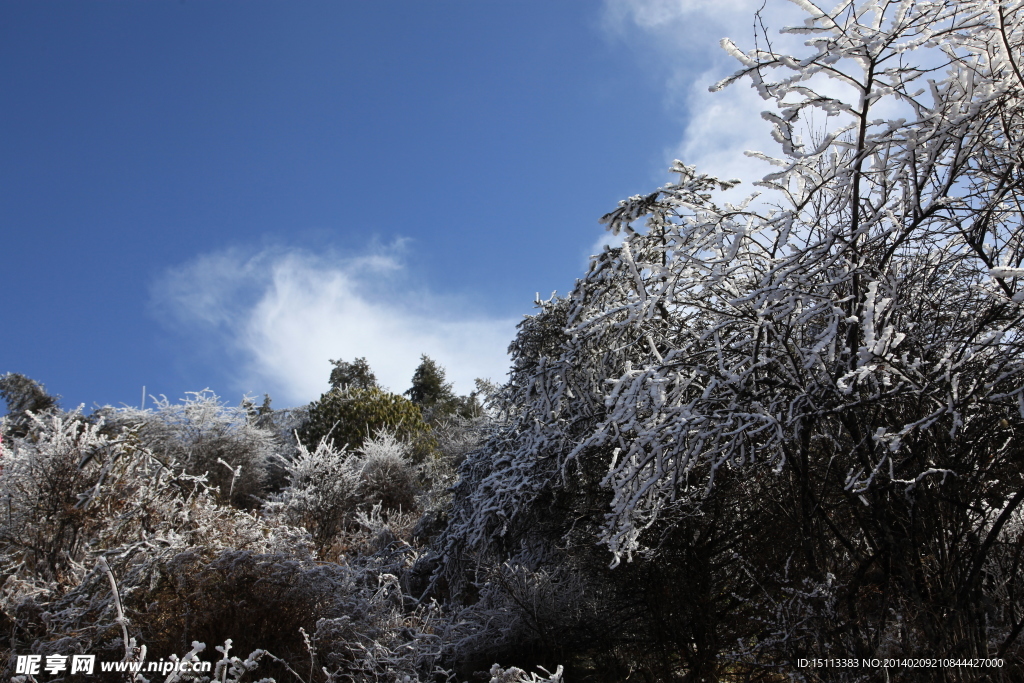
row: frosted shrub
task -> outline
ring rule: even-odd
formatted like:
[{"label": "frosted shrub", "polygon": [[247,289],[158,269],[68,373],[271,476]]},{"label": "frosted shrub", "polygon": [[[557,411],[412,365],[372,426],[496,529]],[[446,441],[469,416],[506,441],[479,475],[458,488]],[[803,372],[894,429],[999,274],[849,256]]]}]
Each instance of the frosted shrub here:
[{"label": "frosted shrub", "polygon": [[[262,555],[226,551],[209,563],[199,565],[186,562],[171,569],[167,588],[179,600],[166,611],[181,623],[190,622],[192,637],[205,637],[215,642],[228,632],[236,631],[235,644],[244,653],[257,645],[267,653],[260,666],[259,675],[272,675],[279,680],[299,680],[317,683],[336,681],[377,681],[397,683],[429,680],[439,663],[447,621],[441,609],[433,602],[411,608],[397,577],[387,571],[388,565],[366,558],[347,563],[316,562],[279,555]],[[238,629],[237,604],[246,604],[247,629]]]},{"label": "frosted shrub", "polygon": [[[360,524],[359,515],[369,513],[376,507],[376,514],[400,518],[402,512],[408,513],[415,510],[419,493],[418,470],[407,458],[409,446],[388,432],[382,431],[367,440],[357,452],[337,448],[332,441],[323,438],[313,452],[300,442],[297,456],[285,465],[290,485],[267,506],[268,511],[280,511],[289,524],[300,525],[308,529],[321,553],[327,551],[336,540],[344,540],[344,547],[370,540],[357,538],[366,530],[377,536],[381,530],[371,530],[367,524]],[[354,533],[353,538],[341,539],[346,532]],[[407,519],[400,526],[408,526]]]},{"label": "frosted shrub", "polygon": [[367,439],[359,450],[355,464],[360,473],[363,500],[369,505],[378,505],[387,510],[411,512],[417,507],[417,499],[420,489],[418,478],[418,468],[413,465],[409,457],[410,449],[408,444],[400,441],[390,432],[380,431],[374,437]]},{"label": "frosted shrub", "polygon": [[326,439],[321,439],[316,449],[311,452],[304,444],[299,443],[297,456],[286,464],[289,485],[268,508],[282,511],[288,523],[306,528],[312,535],[317,548],[322,552],[329,547],[334,539],[352,519],[361,501],[361,471],[351,453],[337,447]]},{"label": "frosted shrub", "polygon": [[[312,683],[344,680],[427,681],[439,660],[446,621],[436,604],[415,605],[397,578],[417,557],[406,542],[390,542],[396,525],[411,526],[411,514],[383,513],[380,502],[372,506],[362,492],[365,473],[387,472],[391,466],[408,468],[401,444],[383,435],[361,453],[344,453],[327,446],[290,461],[292,486],[276,505],[315,531],[333,513],[338,526],[349,525],[363,547],[378,538],[378,554],[337,563],[317,561],[308,533],[288,523],[289,514],[256,514],[222,504],[202,476],[186,474],[142,444],[135,428],[115,427],[74,414],[31,415],[31,428],[23,438],[6,438],[0,445],[0,502],[0,567],[6,576],[0,594],[0,609],[10,629],[10,652],[48,654],[90,653],[100,660],[151,661],[214,655],[203,643],[218,644],[217,680],[248,681],[267,676],[283,681],[302,671],[300,679]],[[246,659],[229,654],[231,649],[251,653]],[[0,663],[12,674],[13,661]]]},{"label": "frosted shrub", "polygon": [[193,475],[206,477],[209,484],[219,491],[220,499],[239,507],[250,509],[259,505],[268,477],[269,469],[281,451],[290,451],[290,446],[282,442],[275,430],[258,426],[247,405],[230,406],[223,402],[210,389],[199,392],[190,392],[181,403],[172,403],[165,398],[157,399],[155,409],[120,408],[103,411],[112,423],[133,427],[141,443],[167,462]]},{"label": "frosted shrub", "polygon": [[586,575],[569,564],[531,569],[515,561],[509,561],[486,568],[482,573],[478,584],[479,598],[474,604],[457,612],[447,647],[454,661],[466,663],[480,663],[490,660],[543,661],[558,657],[576,647],[590,624],[602,622],[601,613],[613,607],[597,599],[594,583],[587,584]]},{"label": "frosted shrub", "polygon": [[[345,655],[344,645],[358,642],[360,635],[379,633],[378,619],[387,617],[377,613],[370,599],[377,582],[360,567],[334,563],[326,563],[286,553],[261,553],[226,549],[212,556],[202,553],[180,553],[164,564],[159,580],[139,587],[128,604],[134,607],[133,620],[142,640],[153,652],[162,654],[180,649],[180,645],[194,640],[207,643],[223,642],[229,638],[240,653],[261,649],[293,667],[308,672],[309,653],[304,632],[312,636],[317,656],[329,659],[337,647]],[[347,625],[330,643],[316,635],[319,622],[338,620]],[[258,672],[284,681],[291,677],[280,663],[263,658]],[[316,671],[326,662],[344,667],[344,659],[319,661]]]},{"label": "frosted shrub", "polygon": [[512,667],[504,668],[497,664],[494,664],[489,671],[491,677],[489,683],[562,683],[562,675],[563,667],[559,665],[554,673],[550,672],[539,666],[544,675],[542,676],[534,672],[529,673],[516,667]]},{"label": "frosted shrub", "polygon": [[158,586],[170,562],[183,554],[210,557],[228,547],[258,552],[284,551],[295,557],[309,557],[311,549],[302,532],[283,525],[269,528],[253,515],[217,504],[204,480],[175,470],[140,444],[132,430],[113,430],[101,420],[92,423],[74,413],[34,416],[30,431],[22,438],[8,438],[2,443],[0,489],[5,514],[0,522],[0,563],[6,576],[0,599],[0,608],[12,622],[12,651],[49,653],[87,652],[117,659],[124,650],[120,613],[104,567],[117,577],[130,622],[145,622],[132,597],[145,587]]},{"label": "frosted shrub", "polygon": [[59,581],[66,572],[79,572],[77,563],[90,539],[91,516],[87,507],[91,495],[106,473],[107,466],[114,464],[112,456],[124,447],[124,439],[111,438],[101,433],[102,424],[89,424],[77,413],[36,415],[28,413],[25,427],[27,434],[21,438],[6,438],[0,446],[0,552],[6,567],[20,567],[23,575],[36,577],[45,582]]}]

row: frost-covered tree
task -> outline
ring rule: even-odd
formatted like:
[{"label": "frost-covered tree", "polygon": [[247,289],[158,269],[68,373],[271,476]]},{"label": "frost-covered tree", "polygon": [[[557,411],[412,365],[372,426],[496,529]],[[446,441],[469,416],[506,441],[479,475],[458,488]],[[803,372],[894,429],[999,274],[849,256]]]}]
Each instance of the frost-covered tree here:
[{"label": "frost-covered tree", "polygon": [[[767,112],[781,155],[753,154],[775,167],[759,184],[762,194],[734,204],[715,196],[734,185],[677,162],[678,180],[646,196],[628,198],[603,220],[624,242],[598,256],[567,300],[553,300],[521,327],[509,397],[519,413],[511,426],[464,466],[454,521],[446,538],[450,560],[465,552],[520,553],[545,519],[567,538],[586,529],[611,551],[610,562],[657,557],[674,529],[707,523],[706,507],[733,489],[732,510],[707,531],[738,539],[776,533],[770,545],[726,544],[708,561],[757,569],[764,616],[731,658],[792,666],[795,657],[825,650],[856,655],[939,652],[979,657],[1020,652],[1022,567],[1004,561],[1024,546],[1020,518],[1024,453],[1016,432],[1024,427],[1024,232],[1021,215],[1024,126],[1024,2],[843,2],[832,10],[795,0],[809,14],[804,25],[785,30],[807,37],[804,54],[784,55],[769,47],[746,52],[724,41],[743,68],[717,88],[747,79],[774,108]],[[743,600],[757,600],[757,593],[726,586]],[[748,508],[765,510],[759,521]]]}]

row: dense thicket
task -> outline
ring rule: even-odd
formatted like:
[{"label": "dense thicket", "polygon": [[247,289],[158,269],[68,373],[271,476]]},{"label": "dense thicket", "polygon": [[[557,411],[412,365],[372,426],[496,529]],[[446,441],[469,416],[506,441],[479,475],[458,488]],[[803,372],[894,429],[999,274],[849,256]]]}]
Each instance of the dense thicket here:
[{"label": "dense thicket", "polygon": [[[610,624],[592,620],[568,664],[617,681],[627,669],[647,678],[756,676],[854,680],[880,672],[800,670],[796,662],[807,657],[1005,657],[1019,677],[1024,491],[1024,453],[1016,431],[1024,427],[1022,164],[1024,8],[1017,2],[845,2],[829,13],[802,1],[810,17],[792,32],[807,36],[807,52],[793,56],[725,45],[744,67],[720,86],[747,78],[777,108],[765,114],[782,149],[762,183],[765,192],[736,204],[715,197],[734,186],[677,162],[678,182],[623,202],[603,220],[624,242],[598,256],[567,299],[553,299],[520,328],[511,383],[504,389],[513,420],[462,468],[451,525],[442,540],[450,580],[467,582],[497,566],[513,572],[542,572],[559,565],[583,568],[573,600],[599,600],[623,615]],[[969,681],[979,674],[949,669],[937,675]],[[932,681],[937,673],[905,670],[898,675]],[[604,545],[612,570],[603,569],[593,545]],[[620,666],[594,665],[611,656]]]},{"label": "dense thicket", "polygon": [[[446,421],[434,435],[415,406],[399,396],[416,431],[402,431],[399,424],[378,424],[379,412],[354,410],[338,416],[341,429],[366,435],[354,449],[323,438],[310,450],[294,434],[308,428],[314,409],[273,411],[267,398],[260,409],[247,399],[232,407],[208,391],[195,393],[176,404],[160,398],[151,409],[105,407],[88,416],[61,410],[36,381],[10,374],[4,386],[9,406],[0,441],[0,629],[3,676],[16,681],[155,680],[144,667],[174,658],[213,660],[215,680],[409,681],[445,678],[452,618],[437,602],[421,599],[432,568],[425,543],[433,531],[419,519],[442,520],[455,465],[476,444],[477,423]],[[96,671],[91,675],[42,671],[46,656],[94,653],[100,662],[142,663],[140,675]],[[15,672],[16,655],[41,655],[40,671]],[[493,674],[511,682],[531,678],[521,670],[497,668]],[[429,437],[430,449],[413,463],[417,448]]]}]

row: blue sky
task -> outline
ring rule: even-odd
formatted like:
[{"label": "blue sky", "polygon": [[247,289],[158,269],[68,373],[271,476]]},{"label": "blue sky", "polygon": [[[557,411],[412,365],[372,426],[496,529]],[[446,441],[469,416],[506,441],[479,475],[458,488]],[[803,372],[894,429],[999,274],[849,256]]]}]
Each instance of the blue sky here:
[{"label": "blue sky", "polygon": [[596,220],[623,198],[668,182],[667,166],[676,156],[728,177],[745,172],[747,163],[738,153],[763,136],[756,99],[744,88],[708,99],[707,86],[735,68],[716,45],[727,34],[744,44],[758,3],[692,0],[277,2],[256,1],[0,2],[0,216],[6,310],[0,370],[25,373],[64,397],[63,405],[139,403],[142,389],[174,399],[208,386],[229,400],[269,391],[278,407],[308,402],[326,388],[330,359],[366,356],[385,385],[404,392],[421,352],[440,360],[463,393],[478,375],[501,381],[515,323],[532,310],[534,295],[569,291],[604,236]]}]

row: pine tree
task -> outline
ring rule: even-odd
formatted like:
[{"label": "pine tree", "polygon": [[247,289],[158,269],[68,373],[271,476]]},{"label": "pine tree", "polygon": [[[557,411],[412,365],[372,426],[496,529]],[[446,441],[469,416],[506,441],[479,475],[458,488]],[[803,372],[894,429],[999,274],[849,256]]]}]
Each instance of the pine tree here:
[{"label": "pine tree", "polygon": [[445,369],[432,359],[423,353],[420,365],[416,368],[412,380],[412,387],[404,394],[428,416],[453,412],[458,406],[458,398],[455,394],[451,383],[447,382]]},{"label": "pine tree", "polygon": [[378,386],[376,378],[369,366],[366,357],[356,359],[350,363],[340,359],[330,361],[334,367],[331,372],[329,381],[333,389],[343,389],[347,387],[357,389],[370,389]]}]

